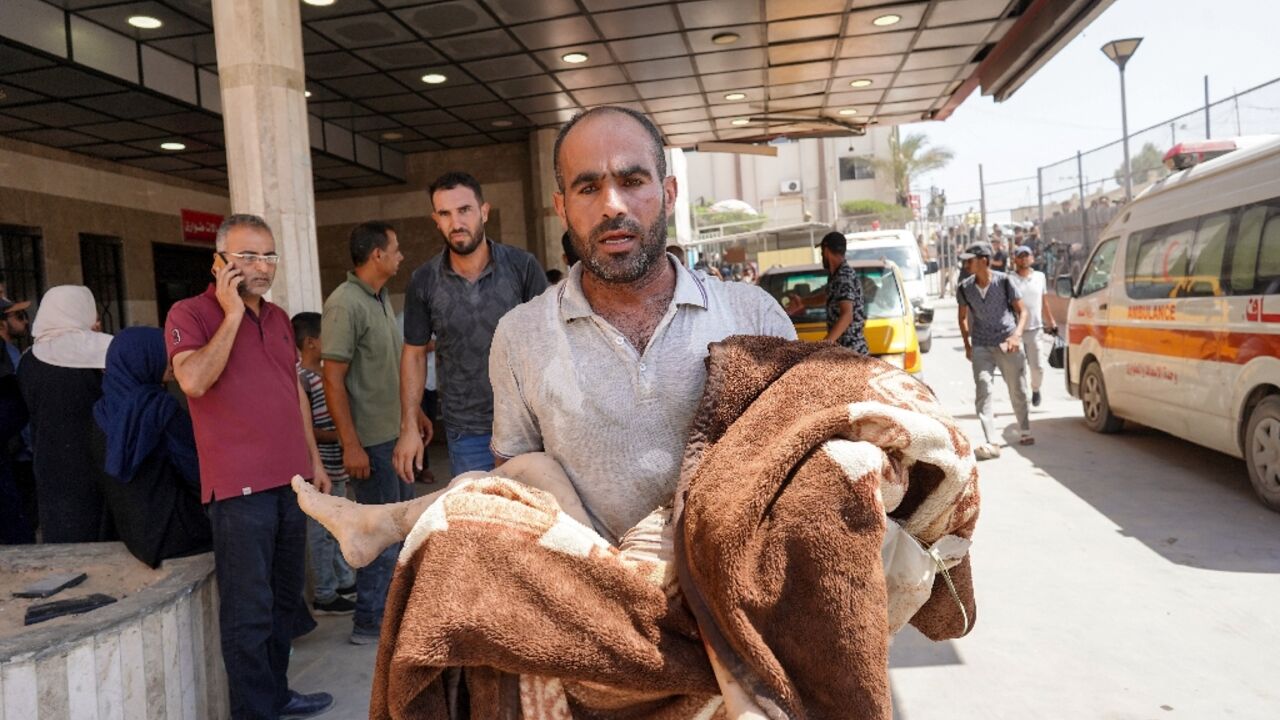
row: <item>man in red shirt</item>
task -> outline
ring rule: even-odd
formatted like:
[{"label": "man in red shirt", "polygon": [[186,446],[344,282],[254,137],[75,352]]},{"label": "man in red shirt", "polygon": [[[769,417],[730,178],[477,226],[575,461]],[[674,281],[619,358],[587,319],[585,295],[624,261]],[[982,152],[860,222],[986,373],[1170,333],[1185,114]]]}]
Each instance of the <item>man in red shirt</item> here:
[{"label": "man in red shirt", "polygon": [[295,374],[296,349],[289,315],[281,308],[265,300],[279,261],[270,227],[258,216],[238,214],[227,217],[216,234],[215,281],[204,294],[175,303],[166,320],[166,334],[175,376],[187,396],[196,437],[203,495],[212,524],[219,598],[221,643],[228,678],[232,718],[306,717],[331,707],[334,698],[327,693],[301,694],[288,689],[287,674],[291,641],[302,606],[306,525],[289,482],[295,474],[308,478],[326,494],[330,485],[313,437],[309,401]]}]

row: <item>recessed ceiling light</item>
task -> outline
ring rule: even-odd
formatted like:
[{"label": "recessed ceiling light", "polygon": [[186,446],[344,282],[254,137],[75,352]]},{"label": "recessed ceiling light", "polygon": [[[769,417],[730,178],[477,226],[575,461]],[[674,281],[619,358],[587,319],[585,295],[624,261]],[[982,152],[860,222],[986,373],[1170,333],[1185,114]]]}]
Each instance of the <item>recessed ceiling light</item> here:
[{"label": "recessed ceiling light", "polygon": [[404,137],[402,133],[393,131],[382,133],[381,138],[385,140],[395,141],[396,140],[400,140]]},{"label": "recessed ceiling light", "polygon": [[839,111],[838,115],[848,116],[855,115],[859,112],[855,109],[851,108],[846,108],[848,109],[843,109]]},{"label": "recessed ceiling light", "polygon": [[421,77],[421,79],[424,83],[431,84],[440,84],[446,82],[447,78],[445,75],[437,73],[429,73]]},{"label": "recessed ceiling light", "polygon": [[865,87],[872,85],[873,81],[869,79],[855,79],[849,83],[850,87],[858,88]]},{"label": "recessed ceiling light", "polygon": [[158,19],[154,17],[141,15],[130,16],[127,20],[128,24],[134,27],[147,30],[160,28],[163,23]]},{"label": "recessed ceiling light", "polygon": [[883,27],[890,26],[896,24],[902,20],[902,16],[895,14],[886,14],[873,19],[872,24],[876,26]]},{"label": "recessed ceiling light", "polygon": [[313,95],[312,94],[309,90],[304,90],[304,96],[305,98],[309,98]]},{"label": "recessed ceiling light", "polygon": [[160,145],[161,149],[168,151],[178,151],[185,150],[186,148],[185,144],[178,142],[165,142]]},{"label": "recessed ceiling light", "polygon": [[586,62],[589,58],[588,53],[576,52],[571,52],[562,56],[562,61],[573,64],[580,64]]},{"label": "recessed ceiling light", "polygon": [[737,42],[740,38],[739,34],[732,32],[724,32],[713,35],[711,39],[714,44],[721,45],[728,45]]},{"label": "recessed ceiling light", "polygon": [[740,126],[749,124],[750,120],[746,118],[738,118],[731,121],[732,125]]},{"label": "recessed ceiling light", "polygon": [[492,125],[496,127],[510,127],[514,124],[509,120],[500,119],[492,121]]},{"label": "recessed ceiling light", "polygon": [[304,3],[310,5],[320,7],[325,7],[333,5],[335,2],[335,0],[303,0]]},{"label": "recessed ceiling light", "polygon": [[734,92],[732,93],[728,93],[723,96],[725,100],[735,101],[742,100],[746,99],[747,95],[741,92]]}]

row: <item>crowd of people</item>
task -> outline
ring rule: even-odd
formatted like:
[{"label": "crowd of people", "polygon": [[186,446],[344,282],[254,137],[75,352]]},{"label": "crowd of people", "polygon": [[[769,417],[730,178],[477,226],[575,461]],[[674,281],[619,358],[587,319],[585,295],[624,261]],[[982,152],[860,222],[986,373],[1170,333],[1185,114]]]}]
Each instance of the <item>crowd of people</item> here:
[{"label": "crowd of people", "polygon": [[[567,229],[562,239],[566,273],[550,276],[531,254],[490,236],[484,228],[490,212],[481,184],[467,172],[448,171],[428,187],[431,216],[446,245],[408,277],[402,316],[395,313],[388,288],[404,260],[396,228],[380,220],[361,223],[349,232],[350,271],[317,312],[288,313],[266,299],[281,259],[271,227],[257,215],[231,214],[217,230],[211,283],[205,292],[175,304],[161,328],[131,327],[112,337],[101,332],[94,298],[86,286],[54,286],[40,300],[27,353],[18,352],[31,304],[0,298],[0,441],[0,530],[6,543],[90,541],[117,539],[146,564],[212,550],[219,594],[221,645],[235,718],[306,717],[332,705],[331,694],[290,690],[287,678],[291,642],[316,626],[312,614],[352,615],[351,644],[376,643],[400,545],[392,542],[350,565],[332,534],[305,516],[291,480],[297,475],[320,494],[351,498],[364,507],[412,501],[416,482],[430,479],[426,450],[441,422],[452,476],[489,471],[520,456],[544,452],[562,471],[591,526],[614,544],[674,493],[688,425],[705,380],[707,345],[738,333],[795,339],[795,327],[776,301],[755,285],[754,265],[689,264],[679,246],[667,246],[666,219],[677,189],[666,173],[660,134],[645,115],[623,108],[597,108],[565,125],[556,146],[556,208]],[[967,276],[959,285],[961,328],[977,382],[979,413],[987,440],[978,455],[996,453],[989,397],[993,373],[999,367],[1014,396],[1022,442],[1032,442],[1025,405],[1039,403],[1039,355],[1031,357],[1030,390],[1022,347],[1034,345],[1036,332],[1056,330],[1043,304],[1044,276],[1034,271],[1034,248],[1016,236],[1011,258],[995,244],[971,243],[961,255]],[[866,355],[862,285],[846,260],[846,237],[832,231],[821,242],[829,341]],[[303,598],[308,566],[314,590],[309,602]]]}]

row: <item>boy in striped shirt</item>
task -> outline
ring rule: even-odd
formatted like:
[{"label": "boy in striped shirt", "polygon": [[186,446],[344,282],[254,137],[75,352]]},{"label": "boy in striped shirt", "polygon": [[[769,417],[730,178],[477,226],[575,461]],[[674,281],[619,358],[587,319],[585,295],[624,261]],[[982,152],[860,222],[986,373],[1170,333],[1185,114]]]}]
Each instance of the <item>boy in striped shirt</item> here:
[{"label": "boy in striped shirt", "polygon": [[[291,319],[300,357],[297,371],[303,388],[309,397],[317,446],[326,471],[333,483],[331,494],[345,498],[348,475],[344,467],[342,450],[335,424],[328,410],[323,387],[321,367],[321,314],[314,312],[300,312]],[[316,615],[345,615],[354,613],[355,604],[351,597],[356,593],[355,574],[344,559],[333,536],[313,519],[308,518],[308,541],[315,588],[313,606]]]}]

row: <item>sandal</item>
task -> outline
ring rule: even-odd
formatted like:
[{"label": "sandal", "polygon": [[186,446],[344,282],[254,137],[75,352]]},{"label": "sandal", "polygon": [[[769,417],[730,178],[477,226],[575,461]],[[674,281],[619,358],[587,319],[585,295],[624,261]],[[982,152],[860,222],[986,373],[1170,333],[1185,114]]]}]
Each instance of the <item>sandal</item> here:
[{"label": "sandal", "polygon": [[1000,454],[1000,450],[997,446],[990,444],[983,444],[974,449],[975,458],[979,461],[983,461],[998,458]]},{"label": "sandal", "polygon": [[1025,434],[1020,437],[1019,441],[1019,445],[1024,446],[1029,446],[1035,444],[1035,440],[1033,436],[1029,434]]}]

